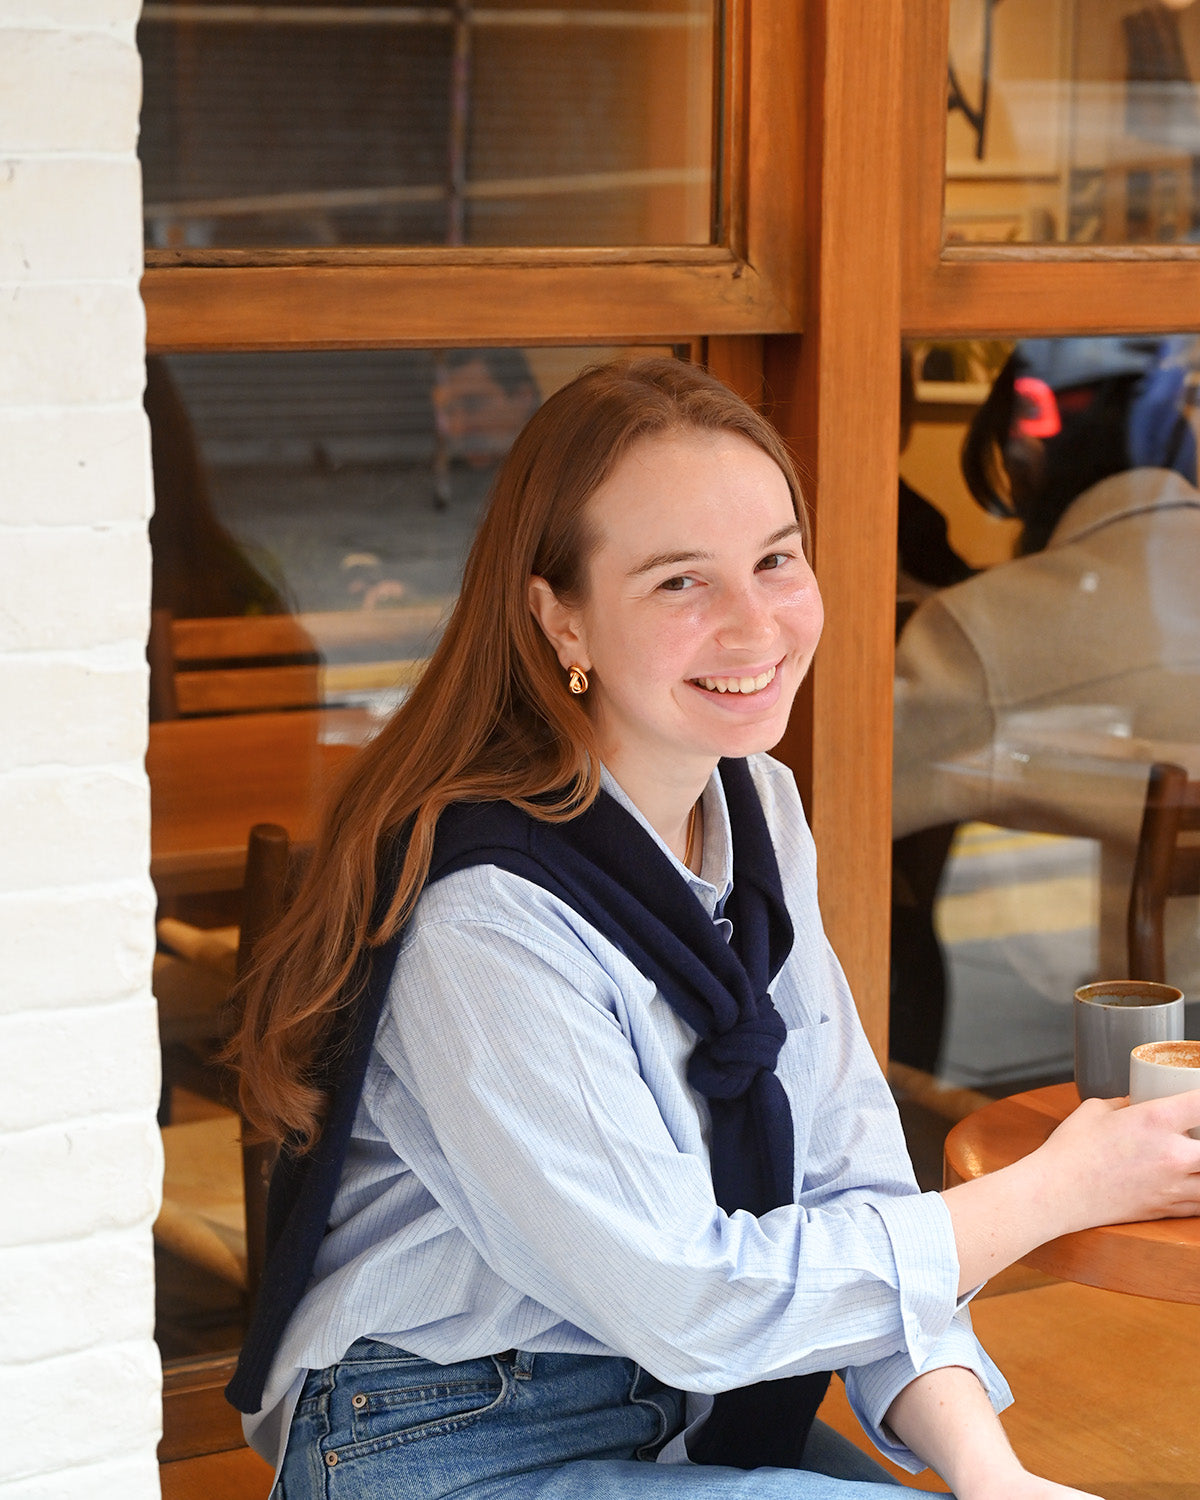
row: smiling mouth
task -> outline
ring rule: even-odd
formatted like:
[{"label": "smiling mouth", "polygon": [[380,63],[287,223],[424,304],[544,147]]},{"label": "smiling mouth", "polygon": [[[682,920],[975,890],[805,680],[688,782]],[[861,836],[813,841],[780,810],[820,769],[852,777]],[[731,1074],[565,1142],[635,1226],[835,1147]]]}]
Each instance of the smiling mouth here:
[{"label": "smiling mouth", "polygon": [[778,669],[777,664],[754,677],[704,677],[692,679],[693,684],[709,692],[728,694],[752,694],[760,691],[770,684],[775,677]]}]

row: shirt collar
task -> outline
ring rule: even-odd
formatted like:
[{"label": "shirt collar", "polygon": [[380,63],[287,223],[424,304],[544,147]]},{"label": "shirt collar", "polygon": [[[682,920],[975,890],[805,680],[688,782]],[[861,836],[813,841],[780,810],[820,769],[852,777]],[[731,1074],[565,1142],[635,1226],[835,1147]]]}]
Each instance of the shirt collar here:
[{"label": "shirt collar", "polygon": [[720,776],[714,771],[701,795],[704,843],[701,873],[697,874],[686,867],[659,836],[608,769],[601,765],[601,785],[651,836],[672,862],[709,913],[714,916],[722,910],[732,888],[732,836],[727,803]]}]

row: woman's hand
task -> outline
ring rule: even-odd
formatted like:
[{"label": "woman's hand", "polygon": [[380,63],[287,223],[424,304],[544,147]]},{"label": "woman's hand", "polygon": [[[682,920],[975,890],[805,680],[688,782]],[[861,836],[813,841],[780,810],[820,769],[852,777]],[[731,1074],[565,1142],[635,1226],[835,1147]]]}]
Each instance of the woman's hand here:
[{"label": "woman's hand", "polygon": [[1060,1194],[1066,1232],[1104,1224],[1200,1214],[1200,1141],[1192,1140],[1184,1132],[1200,1126],[1200,1089],[1131,1106],[1123,1100],[1088,1100],[1064,1120],[1032,1157],[1043,1171],[1046,1187]]},{"label": "woman's hand", "polygon": [[1039,1245],[1067,1233],[1103,1224],[1200,1214],[1200,1143],[1184,1133],[1200,1125],[1199,1090],[1137,1105],[1120,1100],[1088,1100],[1063,1121],[1041,1147],[1010,1166],[947,1190],[943,1197],[952,1219],[960,1267],[959,1294],[974,1288]]}]

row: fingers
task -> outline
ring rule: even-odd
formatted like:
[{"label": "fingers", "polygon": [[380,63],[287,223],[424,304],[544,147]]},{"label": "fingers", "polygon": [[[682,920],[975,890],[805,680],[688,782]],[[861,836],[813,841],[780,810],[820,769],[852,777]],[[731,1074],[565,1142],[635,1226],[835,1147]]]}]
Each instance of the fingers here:
[{"label": "fingers", "polygon": [[1200,1090],[1130,1106],[1125,1099],[1084,1101],[1046,1143],[1057,1159],[1054,1175],[1067,1203],[1078,1200],[1081,1226],[1200,1214],[1200,1140],[1189,1139],[1185,1131],[1200,1124]]},{"label": "fingers", "polygon": [[1083,1101],[1076,1112],[1087,1111],[1098,1114],[1103,1113],[1114,1113],[1128,1106],[1129,1102],[1128,1096],[1112,1098],[1093,1098]]},{"label": "fingers", "polygon": [[1129,1107],[1139,1112],[1153,1125],[1169,1131],[1182,1134],[1200,1128],[1200,1088],[1144,1102]]}]

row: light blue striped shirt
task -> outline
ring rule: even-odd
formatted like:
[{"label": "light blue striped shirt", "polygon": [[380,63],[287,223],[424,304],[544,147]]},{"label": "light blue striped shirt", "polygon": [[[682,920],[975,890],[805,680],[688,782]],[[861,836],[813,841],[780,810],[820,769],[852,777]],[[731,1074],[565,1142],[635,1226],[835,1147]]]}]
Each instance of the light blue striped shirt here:
[{"label": "light blue striped shirt", "polygon": [[[489,865],[449,875],[423,893],[406,935],[374,1047],[345,1170],[311,1285],[284,1334],[259,1414],[246,1419],[247,1436],[267,1459],[278,1461],[305,1370],[333,1364],[358,1337],[374,1337],[444,1364],[504,1350],[625,1355],[689,1394],[689,1421],[701,1418],[715,1392],[767,1378],[842,1368],[851,1405],[878,1447],[911,1470],[921,1467],[880,1424],[894,1396],[920,1371],[952,1364],[975,1370],[998,1410],[1011,1399],[1004,1381],[976,1342],[956,1293],[959,1267],[948,1213],[939,1194],[917,1191],[895,1108],[819,919],[814,846],[790,771],[764,755],[750,762],[777,852],[796,942],[771,991],[789,1030],[777,1067],[795,1120],[796,1203],[757,1217],[716,1206],[709,1170],[707,1105],[685,1081],[694,1035],[647,978],[579,915],[543,889]],[[704,791],[702,874],[677,867],[718,924],[733,876],[729,819],[718,776]],[[615,781],[604,784],[644,824]],[[678,1441],[662,1457],[686,1457]]]}]

